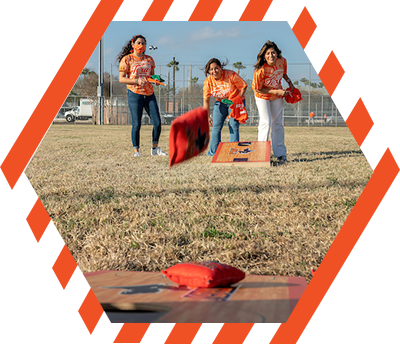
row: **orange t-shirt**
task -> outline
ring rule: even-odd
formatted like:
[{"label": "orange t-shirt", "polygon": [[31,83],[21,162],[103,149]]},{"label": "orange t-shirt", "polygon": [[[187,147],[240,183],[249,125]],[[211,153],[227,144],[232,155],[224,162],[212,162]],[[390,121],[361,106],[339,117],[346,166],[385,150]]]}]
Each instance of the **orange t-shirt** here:
[{"label": "orange t-shirt", "polygon": [[[130,54],[123,57],[120,63],[119,68],[119,72],[125,72],[128,78],[132,79],[140,77],[144,77],[147,79],[154,74],[155,63],[153,58],[148,55],[143,55],[141,59],[132,54]],[[153,94],[154,90],[152,85],[148,81],[144,86],[134,85],[127,85],[128,89],[135,93],[143,95],[149,95]]]},{"label": "orange t-shirt", "polygon": [[277,59],[274,66],[270,66],[266,63],[254,73],[252,84],[252,88],[255,93],[256,97],[267,100],[274,100],[282,97],[277,95],[271,94],[264,94],[258,91],[259,90],[265,87],[271,88],[274,90],[283,89],[281,82],[283,75],[287,73],[287,63],[286,58],[282,57]]},{"label": "orange t-shirt", "polygon": [[309,116],[311,118],[313,118],[315,115],[315,113],[311,112]]},{"label": "orange t-shirt", "polygon": [[203,98],[210,98],[212,94],[218,101],[229,98],[232,99],[238,95],[242,89],[246,87],[247,83],[235,72],[231,70],[226,70],[222,70],[222,75],[220,79],[216,80],[213,76],[209,75],[204,82],[203,91]]}]

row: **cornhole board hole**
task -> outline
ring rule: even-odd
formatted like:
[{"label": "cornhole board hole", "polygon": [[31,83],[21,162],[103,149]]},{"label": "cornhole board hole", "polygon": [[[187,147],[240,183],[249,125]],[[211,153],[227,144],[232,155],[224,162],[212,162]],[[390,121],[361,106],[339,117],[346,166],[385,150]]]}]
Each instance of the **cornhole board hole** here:
[{"label": "cornhole board hole", "polygon": [[270,167],[270,156],[271,146],[270,141],[255,141],[249,142],[220,142],[216,152],[212,160],[212,164],[215,166],[233,166],[256,167]]},{"label": "cornhole board hole", "polygon": [[109,318],[111,322],[126,323],[267,323],[282,323],[286,322],[307,285],[305,278],[301,277],[254,275],[246,275],[245,279],[227,288],[191,288],[178,285],[167,278],[160,272],[108,271],[100,271],[85,274],[87,281]]}]

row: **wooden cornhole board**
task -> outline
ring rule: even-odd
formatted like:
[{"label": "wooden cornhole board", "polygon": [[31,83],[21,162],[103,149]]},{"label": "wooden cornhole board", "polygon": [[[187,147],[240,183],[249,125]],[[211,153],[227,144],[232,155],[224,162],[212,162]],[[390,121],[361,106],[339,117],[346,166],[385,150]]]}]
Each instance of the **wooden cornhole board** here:
[{"label": "wooden cornhole board", "polygon": [[160,272],[108,271],[101,271],[84,274],[97,299],[103,307],[111,322],[132,323],[256,323],[282,323],[286,322],[306,287],[308,282],[302,277],[248,275],[241,281],[228,288],[192,288],[180,286],[167,278]]},{"label": "wooden cornhole board", "polygon": [[244,142],[220,142],[216,152],[212,160],[212,164],[223,166],[232,166],[257,167],[270,167],[270,154],[271,148],[270,141],[248,141]]}]

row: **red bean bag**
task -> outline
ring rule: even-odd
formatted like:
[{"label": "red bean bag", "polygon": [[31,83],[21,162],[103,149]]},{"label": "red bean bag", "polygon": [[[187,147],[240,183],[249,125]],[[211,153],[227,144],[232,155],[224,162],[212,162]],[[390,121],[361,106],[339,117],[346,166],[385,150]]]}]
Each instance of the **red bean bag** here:
[{"label": "red bean bag", "polygon": [[204,108],[199,107],[184,114],[173,121],[171,127],[169,138],[169,152],[170,162],[169,167],[171,168],[175,164],[182,162],[196,156],[206,149],[210,140],[209,127],[207,112]]},{"label": "red bean bag", "polygon": [[303,99],[300,92],[297,88],[294,88],[292,92],[290,89],[290,87],[285,90],[289,92],[285,97],[285,101],[288,103],[293,104],[298,102]]},{"label": "red bean bag", "polygon": [[245,277],[245,273],[238,269],[228,265],[223,264],[216,262],[209,261],[205,262],[189,262],[177,264],[161,272],[172,281],[181,285],[192,287],[203,287],[207,288],[218,287],[225,287],[238,282]]}]

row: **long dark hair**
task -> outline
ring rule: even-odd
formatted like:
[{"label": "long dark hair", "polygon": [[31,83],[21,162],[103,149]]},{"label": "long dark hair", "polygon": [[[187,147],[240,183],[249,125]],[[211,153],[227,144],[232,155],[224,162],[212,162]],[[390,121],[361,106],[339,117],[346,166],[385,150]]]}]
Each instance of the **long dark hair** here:
[{"label": "long dark hair", "polygon": [[282,57],[282,53],[281,51],[275,43],[268,40],[263,46],[257,56],[257,61],[255,65],[254,64],[255,69],[258,69],[262,67],[266,62],[265,58],[265,54],[268,49],[273,48],[276,52],[278,56],[276,57],[280,58]]},{"label": "long dark hair", "polygon": [[212,63],[216,63],[222,70],[228,63],[228,61],[226,58],[226,61],[222,63],[221,63],[219,59],[215,58],[211,58],[207,63],[203,69],[205,73],[206,78],[209,73],[209,70]]},{"label": "long dark hair", "polygon": [[124,56],[129,55],[131,52],[132,48],[132,44],[134,44],[137,39],[140,38],[144,39],[147,44],[145,37],[141,35],[137,35],[132,38],[132,39],[128,41],[117,56],[117,61],[120,62]]}]

